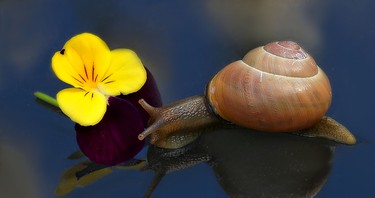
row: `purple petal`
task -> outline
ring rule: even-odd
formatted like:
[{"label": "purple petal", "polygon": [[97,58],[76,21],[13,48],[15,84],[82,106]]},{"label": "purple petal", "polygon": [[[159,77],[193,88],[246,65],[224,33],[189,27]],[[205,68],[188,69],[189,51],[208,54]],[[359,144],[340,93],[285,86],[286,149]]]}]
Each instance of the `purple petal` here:
[{"label": "purple petal", "polygon": [[149,119],[149,114],[142,108],[138,102],[139,100],[143,98],[146,102],[155,107],[159,107],[162,106],[162,102],[160,94],[156,83],[150,71],[146,68],[147,74],[147,79],[145,85],[138,91],[134,93],[127,95],[123,95],[117,96],[128,101],[134,105],[139,111],[143,119],[143,122],[146,126]]},{"label": "purple petal", "polygon": [[75,125],[77,142],[82,152],[92,161],[98,164],[107,165],[115,165],[133,158],[144,146],[144,141],[138,140],[138,134],[142,132],[145,126],[141,116],[137,109],[132,104],[125,100],[115,97],[110,97],[108,101],[109,103],[107,110],[102,120],[97,125],[86,127],[81,126],[78,124]]}]

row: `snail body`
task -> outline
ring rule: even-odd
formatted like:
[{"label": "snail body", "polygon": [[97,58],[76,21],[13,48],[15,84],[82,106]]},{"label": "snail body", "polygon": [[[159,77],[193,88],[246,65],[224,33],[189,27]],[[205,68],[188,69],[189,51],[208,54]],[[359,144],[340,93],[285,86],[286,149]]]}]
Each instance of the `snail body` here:
[{"label": "snail body", "polygon": [[140,140],[151,134],[151,142],[162,147],[179,147],[185,144],[171,146],[164,142],[177,142],[183,139],[191,140],[195,136],[178,136],[178,134],[188,134],[215,125],[224,121],[233,123],[239,126],[262,131],[273,132],[294,132],[306,129],[318,123],[323,117],[330,106],[332,97],[330,83],[325,73],[317,65],[313,58],[308,54],[297,44],[291,41],[282,41],[268,44],[254,49],[247,53],[243,59],[229,64],[216,74],[207,85],[205,96],[195,96],[176,102],[164,107],[155,108],[149,105],[143,100],[139,101],[142,106],[150,115],[149,127],[138,136]]}]

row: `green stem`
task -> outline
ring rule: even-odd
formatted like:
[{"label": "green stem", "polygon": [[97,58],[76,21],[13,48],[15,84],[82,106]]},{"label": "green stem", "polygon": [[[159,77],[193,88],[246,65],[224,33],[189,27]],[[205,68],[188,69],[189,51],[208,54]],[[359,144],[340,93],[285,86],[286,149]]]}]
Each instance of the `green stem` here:
[{"label": "green stem", "polygon": [[37,91],[33,93],[35,94],[33,95],[37,96],[35,97],[42,101],[46,103],[56,107],[59,108],[58,104],[55,98],[52,97],[44,93]]}]

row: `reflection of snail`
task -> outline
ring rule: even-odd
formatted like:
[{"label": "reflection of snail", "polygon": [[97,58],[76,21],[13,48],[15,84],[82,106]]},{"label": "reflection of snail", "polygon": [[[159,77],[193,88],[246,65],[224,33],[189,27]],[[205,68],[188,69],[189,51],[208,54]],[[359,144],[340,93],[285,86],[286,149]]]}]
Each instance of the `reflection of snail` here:
[{"label": "reflection of snail", "polygon": [[[257,130],[275,132],[291,132],[308,128],[319,122],[328,109],[331,102],[331,88],[328,78],[311,57],[296,43],[289,41],[283,41],[269,44],[252,50],[241,60],[231,63],[214,76],[207,86],[206,96],[194,96],[160,108],[155,108],[147,104],[143,99],[139,102],[151,116],[150,125],[138,138],[142,140],[151,133],[151,143],[165,147],[171,147],[165,144],[164,140],[176,135],[185,131],[191,132],[217,123],[221,120],[218,116],[237,125]],[[356,141],[349,131],[342,139],[331,138],[342,142],[351,144]],[[174,139],[170,142],[182,141],[185,145],[191,138],[185,135]]]},{"label": "reflection of snail", "polygon": [[[216,177],[217,182],[229,197],[314,197],[320,190],[327,180],[333,161],[335,146],[332,142],[324,140],[313,141],[307,138],[293,135],[264,133],[248,129],[239,129],[219,129],[214,132],[203,133],[196,141],[181,148],[175,149],[166,149],[153,146],[149,147],[147,155],[147,165],[142,170],[151,170],[155,172],[154,178],[146,193],[145,197],[150,197],[154,190],[157,189],[155,196],[171,194],[170,188],[157,187],[162,179],[164,186],[169,186],[172,181],[164,176],[172,172],[181,170],[203,162],[208,164]],[[173,192],[183,193],[187,188],[190,193],[193,187],[210,181],[211,170],[208,175],[194,175],[199,181],[192,184],[185,180],[184,174],[177,176],[184,184],[174,185]],[[210,184],[208,192],[217,192],[214,184]],[[189,196],[199,193],[194,191]]]}]

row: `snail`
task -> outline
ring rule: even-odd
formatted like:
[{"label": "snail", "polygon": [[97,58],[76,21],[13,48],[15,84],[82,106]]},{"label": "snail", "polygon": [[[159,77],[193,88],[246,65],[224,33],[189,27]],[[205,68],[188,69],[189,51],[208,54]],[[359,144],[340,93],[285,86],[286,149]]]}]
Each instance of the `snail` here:
[{"label": "snail", "polygon": [[[296,43],[291,41],[278,41],[256,48],[248,52],[243,59],[229,64],[216,74],[207,85],[205,95],[190,97],[163,107],[152,107],[143,99],[139,100],[140,105],[151,115],[148,128],[137,137],[142,141],[146,136],[151,135],[150,142],[158,146],[168,148],[175,148],[180,147],[190,142],[198,136],[201,129],[211,127],[224,122],[260,131],[273,132],[299,132],[303,134],[303,130],[310,129],[317,125],[319,130],[314,134],[311,130],[307,132],[308,136],[315,136],[324,137],[348,144],[355,144],[355,138],[346,128],[334,120],[324,116],[330,106],[332,98],[331,88],[329,80],[324,72],[310,55]],[[337,127],[332,129],[330,126]]]}]

